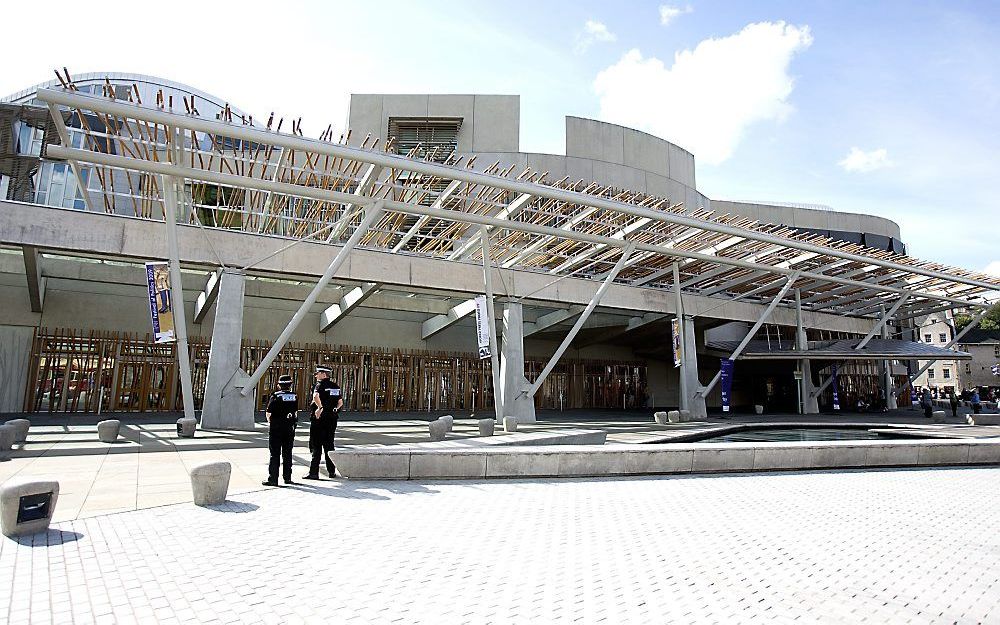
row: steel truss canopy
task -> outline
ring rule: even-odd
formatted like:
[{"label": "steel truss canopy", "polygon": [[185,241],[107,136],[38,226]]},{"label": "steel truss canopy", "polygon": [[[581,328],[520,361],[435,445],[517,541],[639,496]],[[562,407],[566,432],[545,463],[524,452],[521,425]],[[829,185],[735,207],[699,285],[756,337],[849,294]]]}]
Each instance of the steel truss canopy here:
[{"label": "steel truss canopy", "polygon": [[[925,360],[933,361],[941,359],[952,360],[972,360],[970,353],[930,345],[925,343],[892,339],[872,339],[859,350],[857,338],[831,341],[809,341],[807,350],[796,349],[794,341],[752,340],[737,358],[743,360]],[[734,341],[707,342],[706,347],[711,350],[727,353],[731,352],[738,342]]]},{"label": "steel truss canopy", "polygon": [[1000,279],[744,218],[671,203],[668,199],[580,180],[551,180],[546,172],[501,168],[497,162],[477,172],[471,160],[457,154],[432,159],[416,146],[407,154],[396,154],[392,140],[384,144],[366,139],[359,148],[347,146],[344,136],[336,141],[328,128],[318,139],[303,138],[300,124],[292,123],[293,133],[280,133],[272,117],[263,128],[224,109],[219,119],[201,119],[194,103],[144,103],[133,97],[82,95],[68,81],[65,89],[39,89],[37,95],[55,114],[57,106],[70,109],[69,125],[85,136],[80,148],[70,148],[65,132],[60,132],[64,146],[49,146],[48,156],[95,168],[90,180],[100,186],[88,196],[88,208],[157,219],[164,215],[160,174],[185,180],[181,222],[295,239],[312,238],[338,244],[362,224],[367,208],[379,201],[382,213],[359,240],[363,248],[482,263],[482,232],[488,233],[492,261],[497,265],[601,281],[611,273],[630,245],[634,250],[613,280],[620,284],[672,290],[672,266],[677,263],[682,292],[730,300],[770,302],[794,273],[803,309],[855,317],[875,317],[906,295],[900,317],[928,309],[982,306],[986,295],[1000,289]]}]

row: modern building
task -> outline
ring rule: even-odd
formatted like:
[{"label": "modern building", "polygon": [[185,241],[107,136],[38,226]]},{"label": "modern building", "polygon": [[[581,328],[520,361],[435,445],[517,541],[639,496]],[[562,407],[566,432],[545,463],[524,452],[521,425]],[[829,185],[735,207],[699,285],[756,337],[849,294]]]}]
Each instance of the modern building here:
[{"label": "modern building", "polygon": [[[194,403],[212,413],[241,379],[261,393],[281,368],[295,371],[304,386],[309,363],[323,358],[336,364],[353,410],[481,410],[493,405],[495,388],[505,409],[532,415],[535,408],[627,408],[686,405],[698,412],[720,404],[719,361],[736,359],[730,403],[737,408],[763,402],[772,410],[813,412],[831,404],[830,372],[837,363],[843,404],[853,396],[907,393],[905,359],[969,356],[898,338],[930,310],[981,305],[1000,280],[907,258],[898,225],[884,218],[809,206],[713,200],[697,190],[695,157],[680,146],[639,131],[590,119],[566,117],[566,154],[521,153],[517,95],[354,95],[345,136],[306,140],[290,122],[278,133],[278,120],[255,120],[219,98],[169,80],[111,72],[50,81],[4,99],[0,119],[0,163],[6,192],[0,223],[0,295],[13,304],[0,311],[0,411],[179,410],[184,364],[190,361]],[[175,256],[183,282],[188,356],[150,339],[149,294],[143,262]],[[474,299],[489,276],[496,296],[497,363],[478,358]],[[161,222],[171,211],[179,224],[173,253]],[[332,255],[330,285],[313,290]],[[291,340],[270,364],[271,346]]]}]

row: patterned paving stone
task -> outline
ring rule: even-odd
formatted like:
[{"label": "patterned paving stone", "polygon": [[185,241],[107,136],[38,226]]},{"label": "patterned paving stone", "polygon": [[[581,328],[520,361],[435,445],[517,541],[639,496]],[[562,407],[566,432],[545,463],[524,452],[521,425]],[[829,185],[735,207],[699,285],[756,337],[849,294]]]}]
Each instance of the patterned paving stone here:
[{"label": "patterned paving stone", "polygon": [[1000,505],[1000,468],[486,482],[336,482],[239,494],[224,504],[207,509],[181,504],[55,523],[49,533],[28,539],[0,541],[0,623],[314,623],[327,622],[392,623],[656,623],[673,622],[738,623],[1000,623],[1000,532],[995,531]]}]

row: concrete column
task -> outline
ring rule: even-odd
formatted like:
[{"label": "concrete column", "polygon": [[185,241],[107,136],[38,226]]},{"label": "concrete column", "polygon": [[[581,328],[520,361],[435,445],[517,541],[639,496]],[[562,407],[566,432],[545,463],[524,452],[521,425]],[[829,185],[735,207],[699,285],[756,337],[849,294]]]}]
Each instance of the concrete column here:
[{"label": "concrete column", "polygon": [[524,374],[523,319],[522,303],[508,302],[504,304],[500,372],[501,384],[500,393],[505,416],[516,416],[519,423],[534,423],[536,419],[533,397],[525,392],[530,386]]},{"label": "concrete column", "polygon": [[201,420],[201,428],[250,430],[254,429],[254,393],[244,396],[240,392],[249,375],[240,367],[245,274],[239,270],[227,268],[222,271],[217,299]]},{"label": "concrete column", "polygon": [[[802,371],[802,381],[799,380],[803,414],[819,414],[818,397],[814,395],[816,386],[813,382],[811,370],[811,361],[807,359],[799,359],[798,364],[799,370]],[[801,310],[799,307],[797,318],[796,345],[799,350],[808,350],[807,336],[801,320]],[[799,295],[797,291],[796,296],[798,302]]]},{"label": "concrete column", "polygon": [[[886,408],[889,410],[894,410],[898,408],[897,395],[897,391],[894,387],[891,372],[891,363],[888,359],[883,362],[883,389],[885,393],[886,401]],[[889,324],[888,322],[882,326],[881,335],[882,339],[888,339],[890,334],[889,329]]]},{"label": "concrete column", "polygon": [[692,418],[703,421],[707,416],[706,398],[701,394],[702,388],[698,375],[697,344],[694,317],[683,315],[683,330],[682,365],[680,369],[680,375],[685,377],[685,382],[682,386],[687,392],[686,403],[682,397],[681,405],[691,412]]}]

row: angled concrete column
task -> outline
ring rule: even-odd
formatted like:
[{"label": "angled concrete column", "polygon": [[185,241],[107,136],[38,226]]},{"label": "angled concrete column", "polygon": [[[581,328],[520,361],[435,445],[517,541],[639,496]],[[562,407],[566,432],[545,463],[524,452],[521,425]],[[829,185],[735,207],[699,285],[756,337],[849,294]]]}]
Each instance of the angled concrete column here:
[{"label": "angled concrete column", "polygon": [[523,318],[523,309],[520,303],[509,302],[504,304],[501,359],[500,368],[501,386],[500,393],[505,416],[513,416],[517,418],[518,423],[534,423],[536,419],[533,397],[526,391],[531,387],[524,375]]},{"label": "angled concrete column", "polygon": [[202,413],[201,428],[254,430],[254,393],[244,396],[239,392],[249,375],[240,366],[245,275],[241,270],[227,268],[221,272],[215,314]]},{"label": "angled concrete column", "polygon": [[703,388],[698,376],[697,345],[694,317],[683,315],[682,332],[683,338],[681,375],[685,377],[682,386],[686,393],[687,397],[681,397],[680,407],[689,411],[694,420],[704,420],[707,416],[706,400],[702,392]]},{"label": "angled concrete column", "polygon": [[[819,414],[818,397],[815,392],[816,388],[811,373],[811,361],[807,359],[799,359],[798,364],[799,369],[802,373],[802,378],[799,382],[803,414]],[[808,348],[808,342],[802,319],[800,290],[796,290],[796,318],[797,322],[796,337],[796,348],[805,352]]]}]

